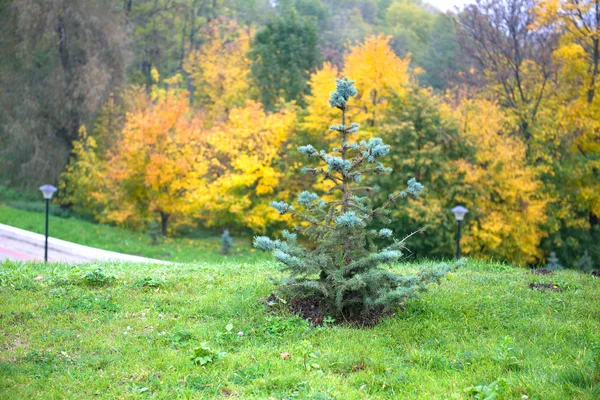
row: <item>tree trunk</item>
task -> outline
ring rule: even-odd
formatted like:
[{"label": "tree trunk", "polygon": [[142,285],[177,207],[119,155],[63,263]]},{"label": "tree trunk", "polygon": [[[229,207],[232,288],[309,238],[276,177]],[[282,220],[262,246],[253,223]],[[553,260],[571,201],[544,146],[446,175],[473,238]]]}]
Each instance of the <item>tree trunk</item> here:
[{"label": "tree trunk", "polygon": [[165,213],[161,211],[160,213],[161,219],[161,232],[162,236],[166,237],[167,235],[168,220],[171,214]]},{"label": "tree trunk", "polygon": [[70,71],[69,58],[67,48],[67,36],[64,21],[62,16],[58,18],[58,22],[57,31],[59,39],[59,53],[61,64],[64,70],[68,72]]}]

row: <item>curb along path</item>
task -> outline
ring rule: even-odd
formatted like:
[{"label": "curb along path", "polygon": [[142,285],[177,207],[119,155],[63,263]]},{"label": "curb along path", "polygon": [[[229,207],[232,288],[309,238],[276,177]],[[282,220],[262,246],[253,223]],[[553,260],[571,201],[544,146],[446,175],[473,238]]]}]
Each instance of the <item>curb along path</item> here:
[{"label": "curb along path", "polygon": [[[170,263],[165,261],[113,252],[77,244],[55,238],[49,237],[48,242],[48,256],[49,262],[74,262],[109,261],[122,261],[146,263]],[[26,261],[43,261],[44,251],[45,236],[43,235],[20,229],[8,225],[0,224],[0,262],[6,259]]]}]

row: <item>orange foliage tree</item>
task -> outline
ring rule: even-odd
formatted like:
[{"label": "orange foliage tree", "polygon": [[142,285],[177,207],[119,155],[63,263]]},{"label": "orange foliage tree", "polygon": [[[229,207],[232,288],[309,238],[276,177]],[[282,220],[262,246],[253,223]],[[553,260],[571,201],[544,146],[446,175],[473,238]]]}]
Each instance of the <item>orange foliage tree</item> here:
[{"label": "orange foliage tree", "polygon": [[[202,133],[202,122],[194,117],[188,100],[188,93],[180,88],[181,77],[177,76],[164,81],[165,87],[159,87],[159,74],[154,70],[152,75],[157,84],[152,86],[149,97],[145,99],[139,99],[138,104],[146,104],[135,111],[128,113],[118,141],[110,150],[106,158],[106,179],[114,190],[105,205],[106,209],[103,218],[116,223],[138,226],[150,219],[160,218],[162,235],[167,235],[168,223],[173,220],[177,223],[185,223],[198,205],[196,201],[196,192],[205,185],[204,177],[208,169],[206,139]],[[144,92],[137,91],[139,96],[145,96]]]}]

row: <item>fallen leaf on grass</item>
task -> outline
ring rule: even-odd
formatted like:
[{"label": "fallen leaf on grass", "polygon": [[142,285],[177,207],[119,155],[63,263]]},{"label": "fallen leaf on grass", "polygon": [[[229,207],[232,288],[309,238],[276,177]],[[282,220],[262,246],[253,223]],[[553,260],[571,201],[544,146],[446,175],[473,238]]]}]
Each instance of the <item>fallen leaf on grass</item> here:
[{"label": "fallen leaf on grass", "polygon": [[351,367],[352,372],[355,372],[364,369],[365,365],[363,360],[360,365],[356,365]]}]

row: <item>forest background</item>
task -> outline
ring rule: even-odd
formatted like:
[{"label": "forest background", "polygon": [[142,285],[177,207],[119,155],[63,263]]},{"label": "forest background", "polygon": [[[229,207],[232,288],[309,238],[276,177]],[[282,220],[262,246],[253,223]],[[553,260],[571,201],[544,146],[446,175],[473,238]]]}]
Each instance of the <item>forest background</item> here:
[{"label": "forest background", "polygon": [[0,2],[0,185],[28,191],[48,182],[60,186],[59,204],[100,221],[139,230],[158,223],[163,234],[175,235],[186,225],[242,233],[270,233],[289,223],[267,204],[273,200],[291,201],[291,195],[312,186],[324,193],[331,187],[307,174],[298,179],[300,160],[295,147],[306,142],[327,147],[331,141],[329,125],[335,120],[326,101],[337,77],[347,76],[355,81],[360,94],[349,114],[367,136],[379,136],[393,148],[390,157],[394,174],[374,178],[385,194],[415,177],[426,186],[423,196],[393,210],[394,230],[408,233],[425,228],[408,243],[413,257],[448,257],[453,253],[455,222],[449,209],[459,203],[469,208],[463,242],[465,254],[523,264],[541,263],[554,251],[565,266],[577,267],[586,253],[598,265],[600,258],[600,101],[597,94],[600,53],[600,1],[550,0],[483,0],[446,14],[418,0],[36,0],[10,0]]}]

